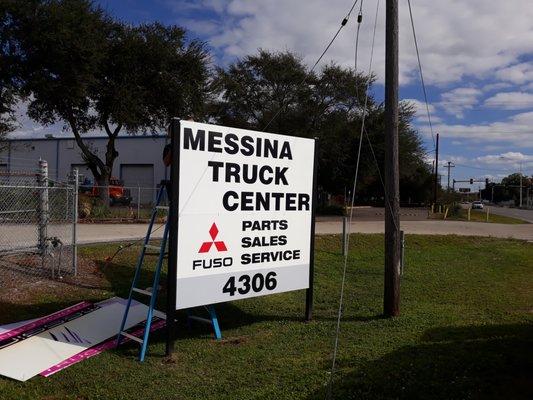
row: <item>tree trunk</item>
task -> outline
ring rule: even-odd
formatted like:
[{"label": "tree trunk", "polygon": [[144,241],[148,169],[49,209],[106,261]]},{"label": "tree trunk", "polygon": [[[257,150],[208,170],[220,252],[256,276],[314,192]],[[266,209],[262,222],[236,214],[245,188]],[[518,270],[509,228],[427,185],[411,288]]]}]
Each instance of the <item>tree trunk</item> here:
[{"label": "tree trunk", "polygon": [[98,186],[97,191],[99,197],[104,205],[109,206],[109,195],[108,191],[109,179],[111,175],[111,171],[97,155],[91,151],[89,147],[84,143],[74,117],[72,113],[68,119],[68,121],[78,146],[82,152],[82,155],[93,175],[95,180],[95,184]]},{"label": "tree trunk", "polygon": [[100,173],[100,178],[96,180],[96,185],[98,186],[98,190],[97,191],[99,200],[101,201],[103,206],[109,207],[110,203],[109,190],[108,185],[109,187],[109,178],[110,178],[109,174],[103,173],[101,175]]},{"label": "tree trunk", "polygon": [[115,141],[121,129],[122,125],[116,126],[114,130],[110,129],[107,119],[103,119],[102,123],[109,138],[106,148],[105,158],[105,162],[100,159],[83,141],[75,120],[73,114],[71,114],[68,121],[78,146],[82,152],[83,157],[86,162],[88,167],[93,174],[97,188],[98,197],[101,201],[103,205],[109,206],[110,202],[109,189],[109,182],[112,175],[114,160],[118,157],[118,153],[115,148]]}]

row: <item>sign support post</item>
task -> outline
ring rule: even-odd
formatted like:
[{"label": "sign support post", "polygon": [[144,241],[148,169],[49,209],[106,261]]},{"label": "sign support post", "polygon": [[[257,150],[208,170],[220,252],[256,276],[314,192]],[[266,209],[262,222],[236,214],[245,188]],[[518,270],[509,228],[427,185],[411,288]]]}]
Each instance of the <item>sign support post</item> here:
[{"label": "sign support post", "polygon": [[180,119],[173,118],[170,125],[171,149],[173,161],[171,165],[170,183],[169,206],[169,220],[170,224],[168,257],[167,278],[166,327],[167,325],[166,349],[166,356],[171,357],[174,348],[175,326],[176,296],[177,274],[177,255],[178,251],[177,240],[178,236],[179,200],[179,160],[178,156],[180,147]]},{"label": "sign support post", "polygon": [[318,159],[318,142],[315,137],[314,155],[312,199],[310,239],[310,252],[309,283],[309,287],[306,291],[306,303],[305,320],[308,321],[312,320],[313,303],[314,275],[314,262],[315,228],[315,216],[317,197],[317,181]]}]

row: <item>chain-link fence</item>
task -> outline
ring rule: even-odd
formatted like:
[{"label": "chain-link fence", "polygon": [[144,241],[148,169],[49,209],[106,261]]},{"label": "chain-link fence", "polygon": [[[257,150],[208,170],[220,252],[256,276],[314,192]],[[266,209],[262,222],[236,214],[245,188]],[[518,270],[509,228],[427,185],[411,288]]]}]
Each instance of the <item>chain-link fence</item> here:
[{"label": "chain-link fence", "polygon": [[[132,186],[125,186],[119,181],[109,186],[98,186],[91,184],[84,185],[82,180],[79,189],[79,212],[80,222],[147,222],[151,215],[159,191],[160,185],[154,187]],[[105,203],[100,200],[100,192],[108,193],[108,202]],[[168,199],[165,192],[160,205],[168,205]]]},{"label": "chain-link fence", "polygon": [[48,179],[47,163],[41,160],[35,171],[12,171],[0,172],[0,287],[15,285],[19,282],[37,277],[59,278],[66,274],[75,274],[77,264],[76,243],[77,195],[76,182],[74,178],[71,184],[52,181]]}]

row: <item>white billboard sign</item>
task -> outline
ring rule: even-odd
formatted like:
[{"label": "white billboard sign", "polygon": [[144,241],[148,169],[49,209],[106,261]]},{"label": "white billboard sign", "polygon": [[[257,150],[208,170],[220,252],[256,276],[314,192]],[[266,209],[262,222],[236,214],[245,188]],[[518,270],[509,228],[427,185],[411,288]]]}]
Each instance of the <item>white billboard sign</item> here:
[{"label": "white billboard sign", "polygon": [[173,160],[179,162],[179,180],[172,187],[179,186],[178,212],[176,309],[181,309],[294,290],[309,288],[315,140],[310,139],[245,130],[181,120],[179,134],[179,153]]}]

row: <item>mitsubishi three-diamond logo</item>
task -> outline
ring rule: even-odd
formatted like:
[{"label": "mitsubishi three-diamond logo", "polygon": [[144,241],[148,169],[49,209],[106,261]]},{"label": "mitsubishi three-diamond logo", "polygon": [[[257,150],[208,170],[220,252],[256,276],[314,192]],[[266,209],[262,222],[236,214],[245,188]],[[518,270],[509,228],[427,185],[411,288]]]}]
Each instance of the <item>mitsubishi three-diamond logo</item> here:
[{"label": "mitsubishi three-diamond logo", "polygon": [[227,248],[224,242],[225,241],[216,241],[215,239],[217,238],[219,231],[216,224],[214,222],[209,230],[209,233],[212,240],[207,242],[203,242],[198,252],[199,253],[205,253],[209,252],[213,244],[215,245],[216,249],[218,252],[222,252],[227,251]]}]

